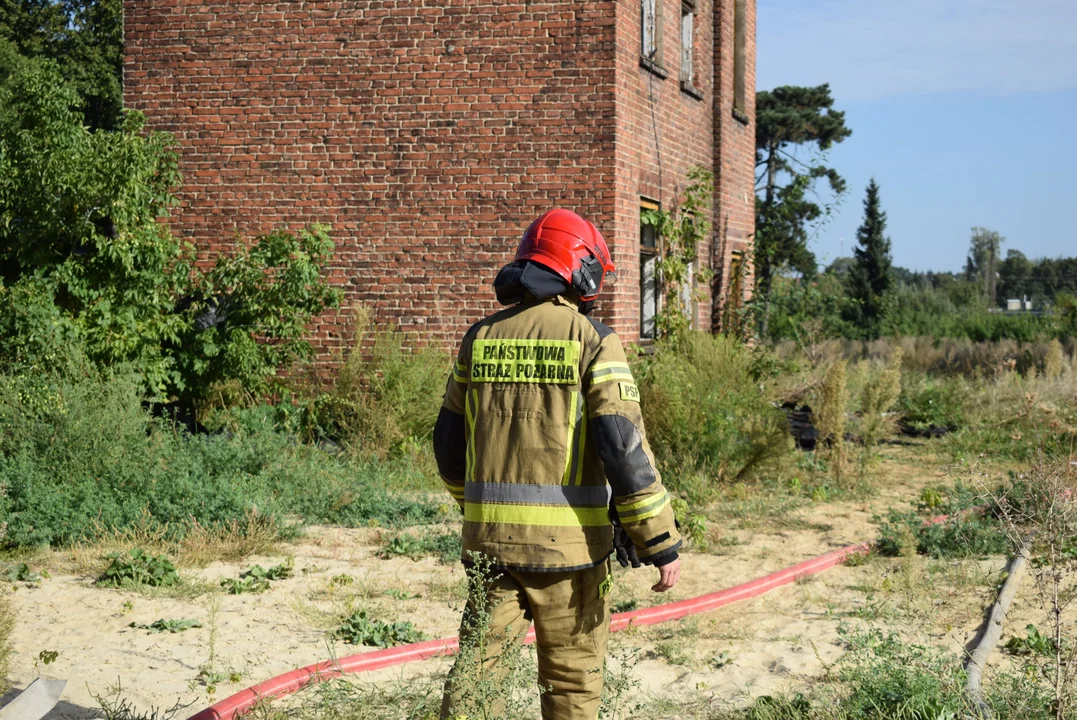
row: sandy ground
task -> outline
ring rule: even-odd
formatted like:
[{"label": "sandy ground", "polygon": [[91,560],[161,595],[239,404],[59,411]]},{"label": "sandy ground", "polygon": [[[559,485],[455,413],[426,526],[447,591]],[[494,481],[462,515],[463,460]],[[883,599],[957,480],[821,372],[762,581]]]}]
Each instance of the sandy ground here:
[{"label": "sandy ground", "polygon": [[[184,574],[216,585],[219,578],[234,577],[255,562],[268,566],[294,555],[295,575],[260,595],[227,595],[214,592],[190,599],[95,588],[92,577],[56,574],[36,588],[20,588],[13,595],[20,622],[14,636],[13,678],[21,688],[39,674],[68,680],[63,702],[48,718],[95,718],[98,697],[122,686],[122,696],[139,708],[191,705],[179,718],[250,685],[318,660],[369,650],[327,641],[327,632],[342,611],[366,607],[372,616],[391,621],[409,620],[432,638],[455,635],[464,593],[464,574],[461,566],[439,564],[436,559],[378,558],[384,531],[312,528],[301,541],[280,548],[280,554],[232,564],[217,563]],[[634,674],[648,697],[709,697],[716,703],[738,701],[807,684],[843,653],[836,634],[839,621],[878,606],[874,591],[900,572],[893,561],[878,559],[861,566],[843,566],[763,596],[678,623],[619,634],[614,645],[640,648]],[[715,536],[727,538],[715,553],[685,553],[681,583],[665,597],[649,593],[655,570],[618,571],[612,601],[635,600],[642,606],[692,597],[742,583],[837,547],[876,537],[873,514],[917,497],[922,486],[943,480],[943,470],[923,467],[888,472],[879,493],[866,502],[815,504],[775,523],[735,523],[713,528]],[[966,567],[961,578],[932,578],[942,589],[924,610],[935,622],[951,611],[947,640],[958,648],[974,631],[986,602]],[[203,626],[175,634],[154,634],[127,626],[133,622],[147,624],[161,618],[191,618]],[[383,671],[367,680],[399,681],[410,673],[445,672],[445,660]],[[1003,558],[980,562],[978,582],[1001,569]],[[44,667],[36,658],[45,650],[58,651],[58,659]],[[1032,611],[1014,614],[1022,629]],[[206,681],[206,672],[218,673],[216,683]],[[886,602],[901,604],[900,595]]]}]

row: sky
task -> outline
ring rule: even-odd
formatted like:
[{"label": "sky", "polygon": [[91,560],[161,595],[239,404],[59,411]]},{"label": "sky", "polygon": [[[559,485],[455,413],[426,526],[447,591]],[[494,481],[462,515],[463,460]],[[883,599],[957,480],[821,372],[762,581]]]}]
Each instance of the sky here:
[{"label": "sky", "polygon": [[847,180],[849,188],[831,220],[816,232],[812,248],[822,264],[851,254],[862,215],[863,191],[872,176],[879,182],[895,264],[915,270],[961,270],[973,225],[997,230],[1006,238],[1002,252],[1015,247],[1031,257],[1077,256],[1077,38],[1077,0],[757,0],[757,88],[762,91],[781,85],[831,85],[836,109],[844,110],[853,135],[832,150],[827,161]]}]

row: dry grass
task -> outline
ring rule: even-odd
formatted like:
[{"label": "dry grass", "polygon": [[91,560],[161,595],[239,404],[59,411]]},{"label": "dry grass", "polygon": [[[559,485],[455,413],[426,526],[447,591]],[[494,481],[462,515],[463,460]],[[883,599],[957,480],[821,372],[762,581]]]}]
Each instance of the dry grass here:
[{"label": "dry grass", "polygon": [[107,554],[113,552],[126,552],[134,548],[140,548],[150,553],[166,555],[180,568],[203,568],[215,561],[238,562],[252,555],[273,554],[280,542],[279,534],[272,524],[255,513],[249,513],[246,517],[208,529],[196,523],[177,539],[172,538],[168,527],[154,526],[148,517],[138,526],[121,530],[102,531],[99,539],[91,543],[77,545],[65,550],[40,554],[40,561],[51,570],[72,572],[84,575],[99,575],[108,564]]},{"label": "dry grass", "polygon": [[10,665],[13,649],[11,642],[11,636],[14,630],[16,622],[16,616],[9,593],[5,591],[0,591],[0,694],[11,688],[8,680]]}]

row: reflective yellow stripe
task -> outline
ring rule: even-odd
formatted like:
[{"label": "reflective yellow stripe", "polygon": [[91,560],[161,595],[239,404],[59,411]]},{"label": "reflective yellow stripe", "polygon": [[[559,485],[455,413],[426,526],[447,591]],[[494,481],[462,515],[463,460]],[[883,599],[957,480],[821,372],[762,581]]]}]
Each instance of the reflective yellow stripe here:
[{"label": "reflective yellow stripe", "polygon": [[452,375],[453,378],[458,384],[465,385],[468,383],[468,379],[466,375],[462,375],[455,372]]},{"label": "reflective yellow stripe", "polygon": [[609,524],[607,508],[527,505],[483,504],[466,502],[464,506],[464,517],[466,521],[503,524],[558,527],[597,527]]},{"label": "reflective yellow stripe", "polygon": [[474,482],[475,451],[475,412],[473,409],[473,404],[477,404],[477,389],[468,394],[465,400],[465,411],[468,433],[468,438],[466,456],[466,480]]},{"label": "reflective yellow stripe", "polygon": [[663,490],[662,494],[656,497],[652,495],[629,505],[623,505],[618,502],[617,505],[618,512],[626,512],[646,506],[661,499],[665,499],[668,495],[667,491]]},{"label": "reflective yellow stripe", "polygon": [[662,512],[665,507],[669,504],[669,496],[663,495],[660,502],[652,508],[643,510],[635,514],[629,513],[624,513],[618,510],[619,517],[622,523],[626,525],[638,523],[656,516]]},{"label": "reflective yellow stripe", "polygon": [[595,385],[611,381],[634,382],[634,379],[632,375],[628,373],[615,373],[593,378],[591,384]]},{"label": "reflective yellow stripe", "polygon": [[563,472],[562,484],[569,485],[572,479],[571,475],[573,458],[576,452],[576,448],[574,443],[577,424],[577,413],[578,393],[572,392],[570,396],[570,402],[568,412],[568,420],[569,418],[567,433],[565,466]]},{"label": "reflective yellow stripe", "polygon": [[[575,484],[578,486],[582,484],[582,477],[587,426],[586,413],[585,409],[581,407],[579,415],[580,420],[579,441],[577,452],[577,466]],[[585,403],[585,399],[581,396],[580,403]]]},{"label": "reflective yellow stripe", "polygon": [[449,494],[453,496],[454,498],[462,500],[464,498],[465,490],[463,486],[453,484],[443,478],[442,481]]}]

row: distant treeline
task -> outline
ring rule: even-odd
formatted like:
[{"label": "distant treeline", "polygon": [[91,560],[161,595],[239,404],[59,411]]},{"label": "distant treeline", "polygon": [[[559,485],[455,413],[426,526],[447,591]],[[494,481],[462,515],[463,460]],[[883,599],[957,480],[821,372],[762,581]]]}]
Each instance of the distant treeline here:
[{"label": "distant treeline", "polygon": [[[899,267],[891,268],[892,283],[885,300],[881,335],[893,336],[932,336],[942,338],[962,338],[975,341],[1008,340],[1027,342],[1054,337],[1062,339],[1077,336],[1077,258],[1032,259],[1012,248],[997,266],[996,297],[986,298],[982,278],[959,272],[918,272]],[[770,296],[767,339],[812,341],[830,338],[865,339],[863,328],[856,323],[857,308],[848,288],[852,258],[840,258],[815,277],[777,277]],[[1033,312],[1003,312],[1007,298],[1031,299]]]}]

